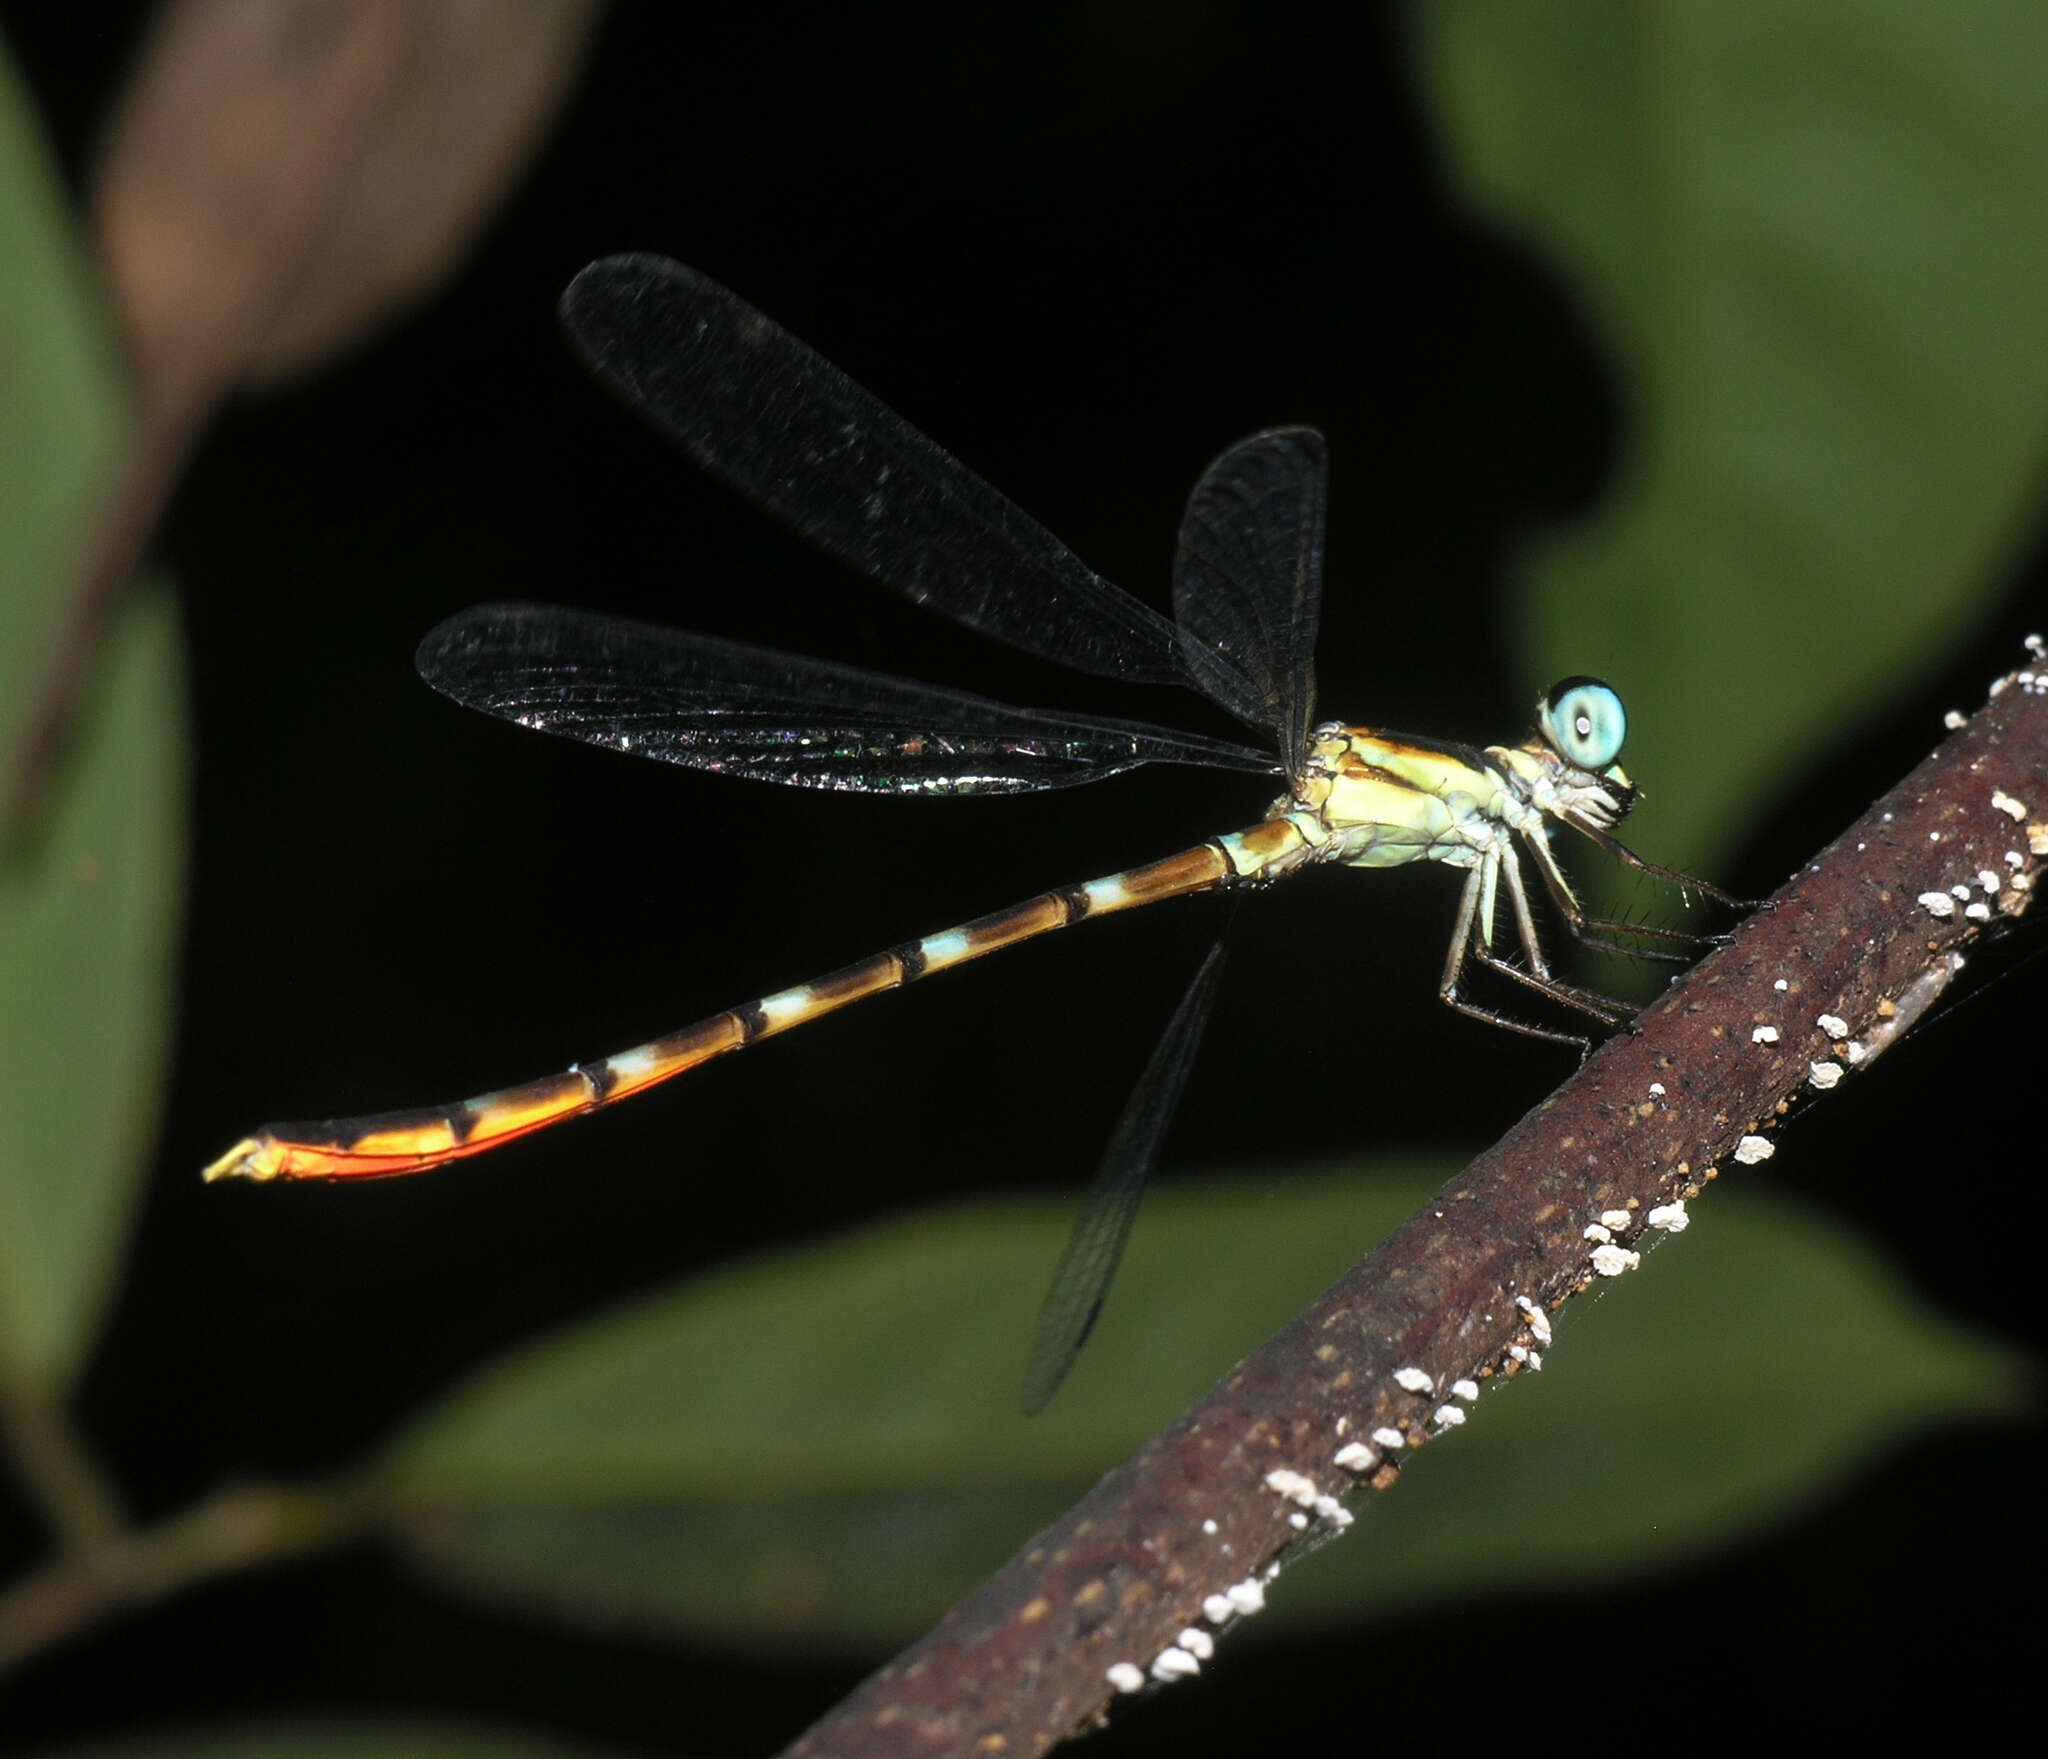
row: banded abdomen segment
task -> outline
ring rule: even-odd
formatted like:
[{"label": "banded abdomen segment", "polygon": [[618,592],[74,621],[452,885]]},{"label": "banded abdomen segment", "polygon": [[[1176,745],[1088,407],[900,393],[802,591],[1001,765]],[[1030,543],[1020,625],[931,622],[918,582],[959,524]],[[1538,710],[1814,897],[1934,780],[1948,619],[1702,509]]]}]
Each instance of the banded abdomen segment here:
[{"label": "banded abdomen segment", "polygon": [[333,1121],[268,1125],[239,1142],[205,1169],[205,1179],[338,1179],[404,1175],[485,1151],[657,1085],[715,1058],[886,991],[1078,922],[1283,871],[1303,858],[1312,840],[1291,817],[1272,820],[1117,875],[1039,894],[1011,907],[880,953],[808,983],[741,1005],[614,1056],[458,1104]]}]

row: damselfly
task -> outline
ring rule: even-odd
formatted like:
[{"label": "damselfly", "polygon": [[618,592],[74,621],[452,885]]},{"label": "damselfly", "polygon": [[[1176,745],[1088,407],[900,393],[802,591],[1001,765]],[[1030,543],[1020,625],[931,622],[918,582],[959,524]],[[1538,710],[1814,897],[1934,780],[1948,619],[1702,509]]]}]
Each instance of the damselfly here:
[{"label": "damselfly", "polygon": [[[703,275],[658,257],[622,256],[589,266],[563,297],[564,324],[596,372],[707,467],[839,559],[970,628],[1088,673],[1191,687],[1265,737],[1265,751],[1144,723],[1024,708],[809,658],[563,608],[501,603],[465,611],[428,634],[417,656],[421,675],[455,700],[534,729],[711,771],[805,787],[950,797],[1048,790],[1163,762],[1282,775],[1286,789],[1257,823],[1125,872],[1056,890],[736,1007],[604,1060],[453,1105],[258,1130],[207,1167],[206,1178],[335,1179],[408,1173],[478,1153],[635,1094],[708,1061],[861,1000],[1054,930],[1176,896],[1264,885],[1318,863],[1380,869],[1428,859],[1466,872],[1439,994],[1455,1008],[1495,1025],[1584,1047],[1583,1036],[1520,1020],[1465,995],[1464,972],[1474,963],[1604,1026],[1621,1025],[1633,1010],[1554,974],[1537,939],[1522,856],[1580,942],[1637,954],[1699,937],[1588,917],[1552,853],[1551,825],[1568,825],[1628,865],[1730,905],[1736,899],[1632,854],[1611,835],[1635,796],[1618,760],[1626,724],[1619,697],[1597,679],[1567,678],[1538,702],[1536,732],[1522,744],[1481,749],[1314,720],[1312,671],[1322,580],[1327,468],[1321,435],[1300,426],[1257,433],[1221,454],[1195,486],[1180,529],[1170,621],[1086,567],[1067,547],[948,453],[759,312]],[[1118,1124],[1041,1316],[1025,1387],[1028,1410],[1050,1398],[1093,1324],[1212,1007],[1221,943],[1193,979]],[[1522,961],[1495,951],[1495,920],[1503,891]]]}]

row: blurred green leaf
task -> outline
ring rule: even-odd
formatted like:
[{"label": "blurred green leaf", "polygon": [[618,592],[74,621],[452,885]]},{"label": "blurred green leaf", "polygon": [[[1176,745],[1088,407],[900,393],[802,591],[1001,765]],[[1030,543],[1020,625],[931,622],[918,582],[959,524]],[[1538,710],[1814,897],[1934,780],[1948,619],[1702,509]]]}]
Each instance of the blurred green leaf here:
[{"label": "blurred green leaf", "polygon": [[116,467],[126,436],[126,404],[116,349],[106,327],[91,269],[74,233],[64,191],[43,146],[35,113],[0,39],[0,763],[11,763],[37,698],[48,649],[61,627],[77,549]]},{"label": "blurred green leaf", "polygon": [[209,1731],[197,1731],[65,1747],[50,1753],[49,1759],[271,1759],[458,1759],[602,1759],[602,1754],[623,1752],[527,1732],[496,1732],[448,1723],[413,1719],[350,1718],[298,1719]]},{"label": "blurred green leaf", "polygon": [[1144,1213],[1094,1340],[1047,1414],[1027,1422],[1018,1409],[1031,1324],[1072,1218],[1059,1200],[951,1208],[730,1268],[552,1339],[483,1376],[397,1444],[389,1466],[401,1502],[430,1516],[416,1528],[433,1567],[481,1586],[711,1631],[839,1637],[866,1643],[920,1629],[1138,1442],[1165,1423],[1400,1219],[1408,1196],[1449,1176],[1447,1165],[1414,1176],[1395,1191],[1351,1181],[1295,1180],[1154,1199]]},{"label": "blurred green leaf", "polygon": [[154,587],[131,596],[107,633],[95,687],[87,701],[35,847],[0,867],[0,1346],[15,1369],[53,1387],[68,1383],[90,1343],[115,1270],[158,1115],[167,1058],[182,877],[185,764],[180,645],[169,593]]},{"label": "blurred green leaf", "polygon": [[1962,1423],[2015,1417],[2039,1405],[2036,1369],[2021,1352],[1963,1327],[1924,1302],[1880,1254],[1830,1219],[1764,1193],[1716,1188],[1692,1208],[1691,1227],[1647,1256],[1643,1267],[1554,1316],[1555,1337],[1540,1377],[1490,1385],[1466,1425],[1405,1467],[1398,1505],[1367,1502],[1348,1543],[1327,1546],[1274,1591],[1280,1612],[1348,1614],[1525,1587],[1580,1586],[1642,1575],[1791,1519],[1913,1436]]},{"label": "blurred green leaf", "polygon": [[1603,518],[1540,546],[1524,571],[1532,600],[1522,645],[1537,679],[1604,670],[1637,708],[1630,765],[1665,814],[1641,839],[1662,858],[1695,863],[1860,720],[1882,714],[1898,681],[1924,675],[1963,644],[2036,520],[2048,443],[2048,103],[2048,9],[2023,3],[1930,7],[1907,0],[1693,0],[1644,8],[1609,0],[1532,7],[1517,0],[1449,0],[1415,9],[1417,51],[1454,170],[1475,203],[1551,256],[1585,298],[1624,368],[1626,462]]},{"label": "blurred green leaf", "polygon": [[732,1266],[553,1338],[479,1378],[400,1444],[393,1461],[403,1484],[472,1500],[527,1499],[536,1484],[598,1499],[888,1493],[907,1485],[1067,1484],[1096,1472],[1173,1415],[1393,1227],[1418,1188],[1434,1189],[1453,1169],[1447,1162],[1392,1185],[1288,1176],[1263,1184],[1158,1194],[1147,1204],[1094,1340],[1045,1418],[1025,1422],[1018,1407],[1033,1318],[1073,1218],[1061,1199],[953,1206]]},{"label": "blurred green leaf", "polygon": [[[9,1372],[60,1387],[75,1373],[108,1292],[161,1093],[181,883],[185,767],[180,649],[168,596],[155,589],[135,596],[110,624],[81,717],[35,837],[0,860],[0,1354]],[[58,191],[12,72],[0,65],[0,711],[10,745],[39,689],[53,631],[61,626],[77,548],[121,443],[121,400],[110,351]]]},{"label": "blurred green leaf", "polygon": [[[1098,1337],[1045,1418],[1016,1415],[1018,1377],[1035,1304],[1069,1220],[1056,1201],[952,1208],[719,1272],[543,1343],[483,1376],[400,1440],[385,1464],[428,1566],[483,1591],[717,1634],[879,1646],[919,1630],[1301,1306],[1439,1185],[1448,1167],[1383,1176],[1354,1171],[1167,1191],[1148,1206]],[[1568,1581],[1652,1566],[1777,1519],[1879,1449],[1932,1422],[2013,1410],[2020,1394],[2014,1361],[1918,1305],[1860,1244],[1758,1196],[1716,1190],[1691,1233],[1605,1299],[1572,1309],[1551,1368],[1411,1467],[1397,1519],[1372,1517],[1305,1576],[1298,1606],[1344,1614],[1485,1584]]]}]

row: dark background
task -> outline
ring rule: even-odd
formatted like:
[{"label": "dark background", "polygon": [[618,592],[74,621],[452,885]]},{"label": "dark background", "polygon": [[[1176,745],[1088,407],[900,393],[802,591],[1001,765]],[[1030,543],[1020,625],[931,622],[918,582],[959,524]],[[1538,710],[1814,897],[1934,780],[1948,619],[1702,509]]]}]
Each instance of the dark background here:
[{"label": "dark background", "polygon": [[[1438,172],[1393,15],[1275,6],[1108,9],[1083,3],[966,21],[940,9],[618,7],[555,139],[446,293],[331,372],[226,416],[196,459],[157,545],[182,584],[195,677],[197,833],[175,1084],[133,1274],[86,1387],[83,1417],[143,1512],[168,1512],[237,1471],[312,1474],[348,1461],[487,1352],[612,1296],[745,1251],[971,1190],[1078,1186],[1217,914],[1201,903],[1050,941],[709,1069],[681,1086],[464,1169],[355,1192],[201,1189],[195,1170],[254,1122],[453,1099],[594,1056],[1041,888],[1114,870],[1260,815],[1265,784],[1156,774],[1040,799],[923,805],[744,787],[532,737],[445,704],[412,678],[411,649],[438,618],[487,596],[557,599],[794,647],[1007,696],[1224,728],[1196,704],[1071,677],[931,620],[856,580],[699,475],[582,376],[554,330],[553,301],[585,260],[625,248],[666,251],[719,277],[875,390],[1131,589],[1161,603],[1181,497],[1216,450],[1252,428],[1306,420],[1328,433],[1334,473],[1321,697],[1329,713],[1482,742],[1522,733],[1528,709],[1495,594],[1526,534],[1592,507],[1621,441],[1610,371],[1556,280],[1458,211]],[[1290,1750],[1380,1724],[1552,1743],[1621,1717],[1665,1740],[1871,1732],[1944,1711],[1955,1729],[2025,1702],[2039,1638],[2039,1429],[1924,1441],[1803,1524],[1684,1577],[1598,1597],[1543,1597],[1279,1644],[1231,1643],[1211,1679],[1122,1714],[1104,1752]],[[6,1689],[0,1747],[275,1708],[490,1713],[677,1752],[748,1754],[787,1739],[869,1664],[598,1642],[449,1603],[360,1551],[214,1588],[52,1656]],[[1167,1160],[1184,1169],[1488,1140],[1568,1072],[1569,1056],[1460,1022],[1432,1002],[1455,890],[1442,873],[1314,877],[1242,912],[1227,994]],[[1802,1124],[1772,1174],[1877,1233],[1935,1299],[2011,1333],[2039,1331],[2024,1229],[1995,1221],[2040,1167],[2011,1146],[2039,1073],[2038,967]],[[2038,546],[1996,628],[1966,661],[1885,701],[1713,877],[1760,894],[1915,761],[2047,614]],[[5,25],[75,178],[132,48],[141,9],[8,7]],[[1336,1076],[1338,1035],[1389,1070],[1391,1138],[1362,1145],[1290,1098]],[[18,1503],[0,1533],[17,1564],[37,1543]]]}]

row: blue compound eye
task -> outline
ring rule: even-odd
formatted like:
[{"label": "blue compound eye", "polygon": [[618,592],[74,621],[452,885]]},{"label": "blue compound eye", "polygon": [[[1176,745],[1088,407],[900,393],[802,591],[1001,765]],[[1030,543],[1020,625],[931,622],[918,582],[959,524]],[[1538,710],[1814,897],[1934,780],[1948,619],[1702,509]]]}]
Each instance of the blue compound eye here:
[{"label": "blue compound eye", "polygon": [[1568,761],[1586,770],[1603,771],[1617,761],[1626,735],[1626,714],[1618,694],[1603,682],[1589,677],[1572,677],[1554,686],[1539,706],[1539,727],[1545,739]]}]

